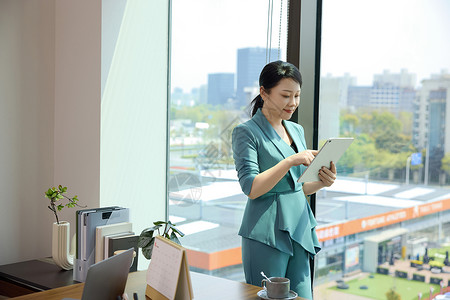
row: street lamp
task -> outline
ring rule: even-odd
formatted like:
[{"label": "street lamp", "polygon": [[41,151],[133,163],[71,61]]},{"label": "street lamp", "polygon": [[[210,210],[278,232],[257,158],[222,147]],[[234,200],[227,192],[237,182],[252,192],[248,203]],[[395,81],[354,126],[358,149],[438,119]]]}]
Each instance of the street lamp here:
[{"label": "street lamp", "polygon": [[409,185],[409,181],[410,169],[410,165],[412,157],[411,155],[407,158],[406,163],[406,185]]}]

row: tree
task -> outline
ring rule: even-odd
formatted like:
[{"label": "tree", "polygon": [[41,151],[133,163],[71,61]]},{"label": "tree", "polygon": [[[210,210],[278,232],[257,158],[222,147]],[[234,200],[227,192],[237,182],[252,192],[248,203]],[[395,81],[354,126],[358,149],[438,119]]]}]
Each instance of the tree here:
[{"label": "tree", "polygon": [[441,167],[444,172],[446,172],[450,177],[450,151],[448,154],[447,152],[443,158],[442,157],[441,163]]},{"label": "tree", "polygon": [[387,300],[401,300],[401,296],[397,293],[396,293],[394,288],[391,288],[386,294]]},{"label": "tree", "polygon": [[412,136],[412,130],[413,118],[413,114],[414,113],[410,112],[403,111],[399,113],[399,117],[398,118],[401,123],[403,128],[402,133],[407,136]]},{"label": "tree", "polygon": [[348,113],[346,113],[341,117],[340,124],[341,134],[346,135],[350,134],[348,133],[353,133],[357,127],[359,123],[359,119],[356,115]]}]

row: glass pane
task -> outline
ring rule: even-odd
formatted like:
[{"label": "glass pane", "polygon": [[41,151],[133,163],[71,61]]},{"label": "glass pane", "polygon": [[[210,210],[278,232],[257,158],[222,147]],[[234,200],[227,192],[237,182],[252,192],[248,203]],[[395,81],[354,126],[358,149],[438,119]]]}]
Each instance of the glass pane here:
[{"label": "glass pane", "polygon": [[262,68],[267,62],[280,59],[285,61],[287,1],[273,1],[272,39],[267,39],[268,3],[256,0],[249,1],[173,0],[172,12],[171,100],[170,117],[169,217],[185,235],[180,242],[188,249],[189,263],[193,270],[244,281],[241,263],[241,242],[238,232],[247,198],[242,192],[238,183],[231,151],[231,132],[235,126],[249,119],[248,104],[259,93],[258,78]]},{"label": "glass pane", "polygon": [[[431,286],[439,292],[439,284],[430,286],[430,277],[441,278],[446,286],[448,278],[441,272],[450,270],[444,263],[450,240],[450,75],[447,71],[450,67],[450,39],[445,38],[450,27],[450,2],[441,0],[421,1],[389,1],[323,0],[323,10],[319,126],[319,145],[330,137],[355,137],[354,142],[337,164],[338,179],[332,187],[324,189],[317,194],[317,207],[318,235],[323,247],[316,261],[315,284],[317,297],[335,299],[337,290],[373,299],[385,299],[392,287],[404,299],[417,299],[419,292],[427,299]],[[422,279],[413,273],[425,275],[426,284],[401,278]],[[348,283],[350,289],[338,289],[340,279]],[[419,260],[416,268],[412,260]],[[348,281],[357,275],[358,280]]]}]

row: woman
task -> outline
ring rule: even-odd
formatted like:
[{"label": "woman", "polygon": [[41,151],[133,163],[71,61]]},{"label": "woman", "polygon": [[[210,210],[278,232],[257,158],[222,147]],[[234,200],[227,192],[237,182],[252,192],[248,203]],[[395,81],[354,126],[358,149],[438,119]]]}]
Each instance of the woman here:
[{"label": "woman", "polygon": [[319,151],[307,150],[303,128],[298,124],[288,121],[300,103],[300,96],[302,81],[301,74],[295,66],[285,62],[277,61],[267,64],[263,69],[259,77],[260,93],[253,101],[252,119],[236,127],[233,132],[232,141],[236,169],[242,190],[250,198],[248,199],[239,233],[242,237],[242,254],[244,271],[247,283],[260,285],[262,279],[261,270],[269,277],[286,277],[290,279],[292,289],[302,297],[312,300],[312,291],[309,260],[321,249],[314,229],[317,224],[305,196],[315,193],[324,187],[333,185],[336,175],[335,165],[331,163],[330,169],[322,168],[319,172],[320,181],[301,184],[297,180]]}]

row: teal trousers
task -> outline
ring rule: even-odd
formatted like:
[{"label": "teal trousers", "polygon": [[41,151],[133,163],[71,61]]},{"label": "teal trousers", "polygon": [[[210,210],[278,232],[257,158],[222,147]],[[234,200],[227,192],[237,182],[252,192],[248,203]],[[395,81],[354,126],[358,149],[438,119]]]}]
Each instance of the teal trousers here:
[{"label": "teal trousers", "polygon": [[312,299],[312,284],[310,272],[310,254],[299,244],[293,241],[293,256],[254,240],[249,239],[242,237],[242,259],[246,282],[253,285],[261,286],[262,277],[261,270],[269,277],[285,277],[290,279],[290,288],[294,291],[301,297],[308,299]]}]

